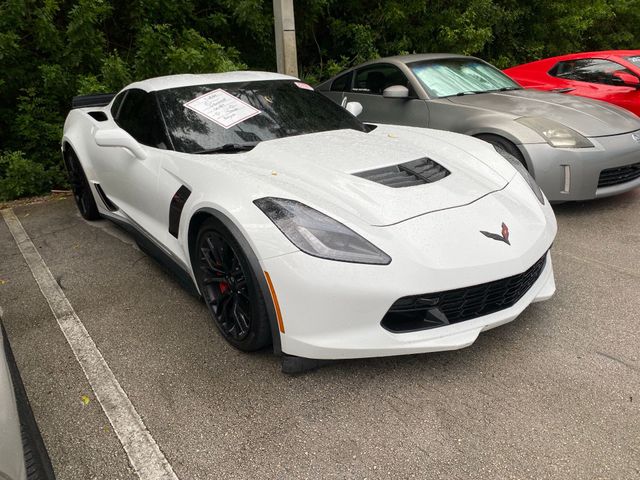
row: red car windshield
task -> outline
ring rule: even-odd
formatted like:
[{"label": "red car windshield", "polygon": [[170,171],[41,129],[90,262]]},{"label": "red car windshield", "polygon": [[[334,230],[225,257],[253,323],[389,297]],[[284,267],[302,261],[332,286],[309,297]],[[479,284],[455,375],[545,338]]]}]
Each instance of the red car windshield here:
[{"label": "red car windshield", "polygon": [[640,56],[627,56],[629,57],[625,57],[625,59],[633,64],[638,67],[640,67]]}]

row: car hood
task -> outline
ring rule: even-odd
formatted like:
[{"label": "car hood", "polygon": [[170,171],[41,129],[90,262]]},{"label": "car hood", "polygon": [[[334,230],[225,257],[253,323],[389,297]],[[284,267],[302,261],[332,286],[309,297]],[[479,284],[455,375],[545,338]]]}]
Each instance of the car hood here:
[{"label": "car hood", "polygon": [[514,118],[535,116],[548,118],[567,126],[587,137],[595,137],[622,134],[640,129],[640,119],[627,111],[604,102],[578,97],[529,89],[511,91],[449,97],[448,100],[453,103],[510,115]]},{"label": "car hood", "polygon": [[[488,144],[467,136],[432,130],[393,126],[380,126],[370,133],[345,130],[317,133],[262,142],[252,151],[242,155],[243,159],[236,163],[250,175],[260,178],[258,195],[266,194],[287,196],[329,213],[336,211],[376,226],[390,225],[427,213],[468,204],[490,193],[505,187],[516,172]],[[447,177],[431,183],[399,188],[390,187],[353,175],[360,172],[404,163],[426,157],[432,159],[451,172]]]}]

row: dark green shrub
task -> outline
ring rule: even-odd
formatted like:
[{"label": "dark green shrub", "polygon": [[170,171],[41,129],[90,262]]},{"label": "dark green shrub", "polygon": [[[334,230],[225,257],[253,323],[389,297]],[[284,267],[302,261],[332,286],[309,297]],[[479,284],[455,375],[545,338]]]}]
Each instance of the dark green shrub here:
[{"label": "dark green shrub", "polygon": [[5,152],[0,155],[0,201],[4,201],[21,197],[38,195],[46,192],[50,189],[52,177],[51,173],[46,171],[41,163],[37,163],[31,160],[27,159],[21,151]]}]

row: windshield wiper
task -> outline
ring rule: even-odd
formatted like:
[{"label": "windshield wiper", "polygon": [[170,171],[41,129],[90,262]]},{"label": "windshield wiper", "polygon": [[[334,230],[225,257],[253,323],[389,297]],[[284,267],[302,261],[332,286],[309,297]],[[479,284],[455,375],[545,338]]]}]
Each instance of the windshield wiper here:
[{"label": "windshield wiper", "polygon": [[454,95],[449,95],[452,96],[461,96],[479,94],[487,93],[500,92],[515,90],[519,90],[522,88],[520,87],[503,87],[498,89],[482,90],[478,90],[472,91],[474,90],[464,91],[460,92]]},{"label": "windshield wiper", "polygon": [[456,94],[454,95],[457,96],[471,95],[474,94],[485,93],[485,91],[481,91],[480,90],[476,91],[463,91]]},{"label": "windshield wiper", "polygon": [[256,146],[258,142],[253,142],[251,143],[246,143],[242,144],[236,143],[230,143],[224,144],[220,146],[208,149],[199,150],[191,153],[196,154],[204,154],[227,153],[234,153],[252,150]]},{"label": "windshield wiper", "polygon": [[503,87],[495,89],[487,90],[486,90],[482,93],[488,93],[503,92],[508,91],[519,90],[523,88],[521,87],[511,86],[513,87]]}]

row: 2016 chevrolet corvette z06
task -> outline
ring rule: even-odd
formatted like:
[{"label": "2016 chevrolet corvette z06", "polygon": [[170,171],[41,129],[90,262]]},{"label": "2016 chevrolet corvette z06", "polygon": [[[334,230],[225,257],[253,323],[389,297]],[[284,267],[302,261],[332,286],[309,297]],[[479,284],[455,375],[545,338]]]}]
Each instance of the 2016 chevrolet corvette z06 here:
[{"label": "2016 chevrolet corvette z06", "polygon": [[275,352],[314,360],[394,355],[455,349],[471,345],[480,332],[515,319],[530,303],[550,298],[555,287],[549,250],[556,233],[556,219],[542,192],[517,160],[508,161],[486,142],[456,133],[400,126],[364,125],[353,114],[359,105],[338,106],[294,77],[258,72],[159,77],[132,84],[114,96],[78,98],[65,123],[62,149],[78,208],[87,220],[105,217],[132,231],[148,251],[166,263],[204,298],[213,321],[226,340],[240,350],[251,351],[273,344]]}]

